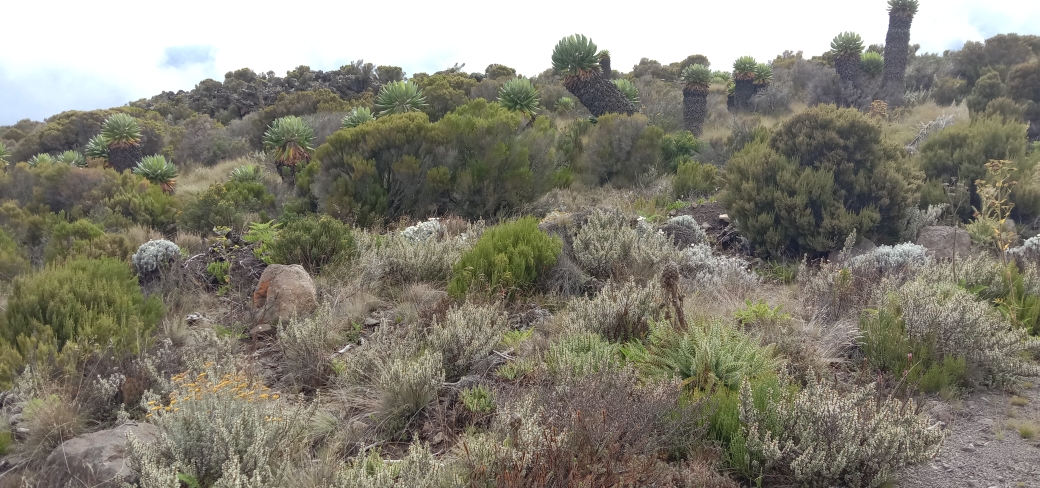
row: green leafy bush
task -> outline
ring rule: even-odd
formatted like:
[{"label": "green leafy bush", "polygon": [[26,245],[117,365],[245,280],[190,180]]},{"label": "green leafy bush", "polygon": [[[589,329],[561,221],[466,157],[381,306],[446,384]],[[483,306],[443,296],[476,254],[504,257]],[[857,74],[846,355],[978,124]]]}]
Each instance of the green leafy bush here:
[{"label": "green leafy bush", "polygon": [[718,187],[718,168],[713,165],[690,160],[679,163],[675,177],[672,182],[673,193],[676,199],[691,199],[698,197],[712,195]]},{"label": "green leafy bush", "polygon": [[12,279],[16,276],[29,270],[29,265],[28,256],[24,249],[20,247],[16,241],[0,226],[0,281],[8,281]]},{"label": "green leafy bush", "polygon": [[[118,356],[138,353],[147,346],[150,333],[163,312],[163,305],[155,298],[145,299],[138,284],[137,278],[127,263],[109,258],[76,260],[60,265],[53,265],[37,273],[18,277],[14,282],[0,329],[0,346],[7,345],[16,349],[16,361],[33,353],[31,337],[40,344],[52,344],[58,353],[69,348],[106,347],[111,341],[112,353]],[[16,373],[17,365],[5,364],[3,370]]]},{"label": "green leafy bush", "polygon": [[642,177],[651,171],[660,171],[662,162],[660,146],[665,133],[659,128],[649,124],[649,120],[641,114],[630,115],[608,114],[597,118],[597,123],[590,128],[587,134],[587,140],[581,157],[575,163],[576,174],[590,185],[597,186],[607,184],[622,187],[634,185]]},{"label": "green leafy bush", "polygon": [[789,119],[780,126],[768,141],[759,135],[727,162],[724,190],[721,197],[738,226],[760,254],[778,256],[821,255],[837,248],[852,231],[884,243],[898,239],[904,212],[917,199],[900,171],[907,171],[900,149],[883,141],[880,126],[856,110],[827,105],[814,107]]},{"label": "green leafy bush", "polygon": [[287,264],[299,264],[312,274],[317,274],[327,267],[337,264],[350,257],[356,247],[353,235],[350,227],[338,220],[327,215],[291,218],[283,223],[283,227],[277,232],[277,237],[267,246],[272,263]]},{"label": "green leafy bush", "polygon": [[1007,87],[1002,81],[999,73],[995,72],[990,72],[979,79],[972,90],[971,95],[967,97],[966,102],[970,112],[973,114],[982,113],[991,100],[1007,96]]},{"label": "green leafy bush", "polygon": [[[965,184],[970,190],[971,205],[964,205],[959,216],[966,221],[971,215],[971,207],[978,208],[980,203],[974,182],[987,176],[985,165],[989,160],[1009,160],[1022,161],[1026,152],[1027,140],[1026,135],[1027,125],[1020,121],[1006,120],[1000,117],[989,117],[979,116],[970,122],[949,127],[929,138],[920,148],[920,166],[927,180],[936,184],[948,183],[952,177]],[[1016,202],[1023,196],[1035,191],[1036,184],[1030,183],[1032,165],[1020,164],[1011,179],[1022,182],[1014,188],[1011,195],[1012,202],[1021,203],[1026,201]],[[945,193],[937,195],[932,192],[923,203],[936,204],[946,203]],[[1030,206],[1020,206],[1016,211],[1034,215],[1040,213],[1040,209]]]},{"label": "green leafy bush", "polygon": [[205,191],[199,194],[186,197],[182,213],[178,216],[178,223],[181,230],[207,235],[211,233],[213,228],[219,226],[226,226],[239,231],[244,230],[246,213],[256,212],[261,214],[261,220],[269,220],[269,214],[274,212],[274,197],[264,184],[253,182],[242,182],[233,180],[223,184],[213,184]]},{"label": "green leafy bush", "polygon": [[562,241],[545,233],[538,228],[538,221],[533,218],[523,218],[515,221],[504,223],[486,230],[473,249],[464,254],[453,270],[453,277],[448,289],[449,294],[458,297],[464,296],[477,281],[485,283],[491,290],[510,294],[530,289],[540,275],[554,265],[562,249]]}]

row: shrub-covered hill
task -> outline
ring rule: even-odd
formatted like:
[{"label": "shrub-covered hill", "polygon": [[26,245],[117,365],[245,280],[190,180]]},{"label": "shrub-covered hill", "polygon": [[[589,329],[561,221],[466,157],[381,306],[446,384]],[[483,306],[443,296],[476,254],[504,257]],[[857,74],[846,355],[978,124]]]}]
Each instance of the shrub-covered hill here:
[{"label": "shrub-covered hill", "polygon": [[[0,416],[0,486],[57,486],[76,477],[85,483],[113,466],[79,453],[77,445],[101,443],[127,465],[119,481],[142,487],[637,486],[878,486],[900,482],[907,467],[962,460],[948,443],[976,427],[956,407],[994,397],[1010,403],[989,428],[1006,449],[1024,449],[1036,433],[1040,347],[1040,185],[1035,72],[1040,46],[1034,36],[1001,35],[942,54],[919,53],[908,37],[917,1],[891,0],[889,37],[883,47],[850,32],[835,37],[830,51],[811,58],[787,51],[765,64],[744,56],[729,68],[698,54],[668,65],[645,58],[627,72],[612,69],[609,52],[583,35],[563,37],[547,59],[553,68],[529,78],[500,63],[470,74],[458,66],[430,75],[358,62],[327,73],[301,66],[282,77],[241,69],[196,87],[105,110],[73,111],[0,129]],[[935,475],[928,484],[995,483],[988,467],[959,479]],[[1008,464],[1001,481],[1031,483],[1028,471]]]}]

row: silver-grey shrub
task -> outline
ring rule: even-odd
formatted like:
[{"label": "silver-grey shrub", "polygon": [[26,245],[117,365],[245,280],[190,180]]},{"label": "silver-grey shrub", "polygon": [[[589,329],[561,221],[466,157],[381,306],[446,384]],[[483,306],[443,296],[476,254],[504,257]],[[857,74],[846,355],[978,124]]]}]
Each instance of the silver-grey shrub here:
[{"label": "silver-grey shrub", "polygon": [[1040,375],[1040,367],[1023,358],[1023,354],[1040,351],[1040,339],[1030,337],[1026,329],[1015,327],[991,304],[980,300],[972,293],[954,284],[946,282],[930,283],[922,279],[911,281],[902,286],[898,292],[906,333],[911,340],[920,341],[929,340],[934,341],[935,352],[942,356],[964,357],[973,365],[982,369],[989,384],[1011,384],[1022,377]]},{"label": "silver-grey shrub", "polygon": [[666,263],[677,258],[676,248],[663,233],[653,230],[651,225],[637,221],[634,227],[623,213],[596,209],[592,212],[585,223],[572,235],[572,249],[575,262],[585,271],[591,275],[601,279],[613,278],[618,279],[634,275],[645,277],[656,273]]},{"label": "silver-grey shrub", "polygon": [[749,263],[738,258],[716,254],[705,244],[696,244],[681,251],[678,260],[679,271],[687,286],[697,290],[703,290],[721,293],[744,293],[751,290],[760,284],[761,280],[756,274],[749,270]]},{"label": "silver-grey shrub", "polygon": [[559,319],[565,329],[574,332],[594,332],[609,340],[625,340],[643,337],[649,330],[650,322],[659,319],[663,304],[660,286],[656,281],[641,286],[631,281],[623,283],[610,282],[593,298],[578,298],[571,301]]},{"label": "silver-grey shrub", "polygon": [[469,302],[448,311],[444,318],[440,320],[430,329],[427,339],[429,348],[440,353],[442,357],[446,380],[453,381],[468,373],[473,366],[487,357],[508,329],[508,316],[501,307],[493,304],[481,305]]},{"label": "silver-grey shrub", "polygon": [[138,275],[142,277],[152,276],[158,273],[162,268],[180,257],[180,248],[173,242],[166,240],[150,240],[149,242],[142,244],[132,256],[132,262]]},{"label": "silver-grey shrub", "polygon": [[445,471],[440,463],[435,460],[427,444],[420,442],[413,442],[404,458],[394,463],[385,462],[379,456],[360,453],[351,464],[337,473],[334,488],[393,488],[397,487],[430,488],[441,486],[440,480],[444,477]]},{"label": "silver-grey shrub", "polygon": [[746,440],[747,462],[753,471],[766,473],[765,477],[779,485],[823,487],[827,486],[878,487],[905,466],[920,463],[935,456],[944,440],[945,432],[926,418],[918,415],[912,399],[904,401],[878,394],[873,383],[863,387],[853,386],[851,392],[842,391],[811,376],[807,386],[790,398],[770,398],[767,407],[760,410],[753,403],[750,384],[746,381],[742,384],[740,414]]}]

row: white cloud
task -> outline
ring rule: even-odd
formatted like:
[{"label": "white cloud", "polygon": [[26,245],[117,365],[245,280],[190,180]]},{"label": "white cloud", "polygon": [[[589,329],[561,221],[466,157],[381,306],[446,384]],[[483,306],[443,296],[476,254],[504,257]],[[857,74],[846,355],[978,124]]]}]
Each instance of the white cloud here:
[{"label": "white cloud", "polygon": [[[110,88],[100,91],[126,94],[123,103],[167,90],[190,89],[204,77],[222,78],[225,72],[244,67],[281,74],[303,63],[317,69],[333,69],[354,59],[403,67],[407,73],[439,70],[460,61],[471,71],[482,71],[489,63],[500,62],[531,76],[548,68],[552,48],[561,37],[580,31],[611,52],[615,68],[627,70],[643,56],[668,63],[698,52],[709,56],[715,69],[727,69],[734,58],[748,53],[764,61],[788,49],[812,55],[825,51],[834,35],[847,30],[859,32],[867,43],[883,43],[887,26],[886,0],[843,2],[815,0],[723,2],[643,1],[620,4],[535,0],[519,3],[464,1],[331,2],[320,4],[193,0],[170,3],[112,0],[89,2],[38,1],[5,5],[5,48],[0,51],[0,66],[7,72],[7,88],[18,85],[20,93],[32,93],[35,100],[47,99],[53,86],[40,81],[57,71],[108,83]],[[922,50],[938,52],[1000,32],[1040,33],[1040,3],[1015,0],[924,0],[914,23],[911,42],[922,44]],[[111,98],[96,96],[97,86],[86,85],[59,96],[65,104],[0,104],[0,125],[25,117],[42,118],[62,109],[111,106]],[[213,46],[212,61],[173,68],[163,65],[168,47]]]}]

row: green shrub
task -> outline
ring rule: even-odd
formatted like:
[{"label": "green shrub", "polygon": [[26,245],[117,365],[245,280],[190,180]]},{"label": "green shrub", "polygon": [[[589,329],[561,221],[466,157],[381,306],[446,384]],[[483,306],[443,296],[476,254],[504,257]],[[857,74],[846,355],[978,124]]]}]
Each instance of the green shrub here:
[{"label": "green shrub", "polygon": [[317,274],[327,267],[337,264],[350,257],[356,247],[352,231],[349,226],[330,216],[317,216],[295,217],[284,222],[276,237],[268,247],[272,263],[287,264],[301,264],[310,274]]},{"label": "green shrub", "polygon": [[603,338],[598,334],[590,332],[579,332],[565,335],[558,341],[551,344],[544,355],[544,361],[548,372],[555,376],[580,377],[602,371],[621,369],[623,362],[620,346]]},{"label": "green shrub", "polygon": [[949,106],[955,103],[959,104],[965,96],[967,91],[967,86],[965,80],[947,76],[938,79],[933,86],[932,97],[936,104],[940,106]]},{"label": "green shrub", "polygon": [[29,270],[29,265],[28,256],[24,249],[20,247],[16,241],[0,226],[0,281],[8,281],[21,274]]},{"label": "green shrub", "polygon": [[226,226],[238,231],[244,230],[246,213],[256,212],[260,213],[261,220],[270,220],[269,212],[274,213],[274,196],[262,183],[231,181],[223,184],[216,183],[200,194],[185,197],[182,213],[178,216],[178,224],[181,230],[206,235],[211,234],[214,227]]},{"label": "green shrub", "polygon": [[979,79],[972,90],[971,95],[967,97],[966,102],[970,112],[973,114],[982,113],[990,102],[998,98],[1007,96],[1007,87],[1001,80],[1000,74],[996,72],[990,72]]},{"label": "green shrub", "polygon": [[669,171],[675,171],[682,162],[688,161],[701,151],[703,144],[690,132],[685,130],[674,134],[669,134],[664,136],[661,141],[661,155],[666,166]]},{"label": "green shrub", "polygon": [[[1027,125],[1019,121],[1004,120],[1000,117],[978,116],[970,122],[949,127],[929,138],[920,148],[920,166],[928,180],[940,184],[949,182],[954,177],[970,188],[971,205],[964,205],[959,216],[966,221],[971,217],[971,207],[978,208],[980,202],[975,187],[974,181],[986,178],[985,164],[990,160],[1009,160],[1022,161],[1026,151],[1027,141],[1026,135]],[[1036,184],[1029,183],[1033,165],[1020,164],[1011,179],[1021,182],[1012,192],[1011,200],[1025,196],[1035,191]],[[925,204],[937,204],[946,203],[945,195],[932,195]],[[1040,208],[1017,208],[1019,212],[1035,213],[1040,212]]]},{"label": "green shrub", "polygon": [[529,290],[534,284],[539,275],[555,265],[557,258],[562,250],[562,241],[540,230],[536,219],[528,217],[498,225],[487,229],[472,250],[464,254],[453,270],[453,277],[448,289],[449,293],[456,297],[464,296],[477,281],[485,283],[491,290],[512,295],[516,292]]},{"label": "green shrub", "polygon": [[37,273],[21,276],[15,280],[0,330],[0,343],[13,346],[22,357],[36,353],[30,349],[28,338],[33,337],[42,344],[53,344],[58,352],[73,346],[83,348],[89,346],[107,347],[111,340],[112,353],[118,356],[136,354],[147,346],[150,333],[163,312],[163,305],[155,298],[145,299],[138,284],[137,278],[127,263],[109,258],[76,260],[60,265],[53,265]]},{"label": "green shrub", "polygon": [[638,180],[649,172],[662,170],[661,143],[664,133],[662,129],[649,124],[649,120],[641,114],[630,115],[608,114],[597,118],[597,123],[590,128],[582,155],[575,164],[577,175],[591,185],[596,186],[607,184],[620,187],[635,185]]},{"label": "green shrub", "polygon": [[52,226],[49,239],[44,252],[44,259],[46,263],[81,257],[90,259],[108,257],[124,261],[135,251],[134,246],[124,234],[106,234],[100,227],[86,219],[80,219],[73,222],[60,220]]},{"label": "green shrub", "polygon": [[733,156],[726,166],[725,186],[721,198],[740,229],[760,254],[776,256],[821,255],[838,248],[852,231],[882,243],[894,242],[898,237],[904,212],[917,199],[901,171],[907,171],[900,149],[883,141],[880,125],[854,109],[839,109],[832,105],[820,105],[793,117],[782,124],[768,142],[758,137]]},{"label": "green shrub", "polygon": [[715,165],[689,160],[678,164],[676,175],[672,183],[674,196],[678,199],[691,199],[698,197],[711,195],[717,190],[718,169]]}]

